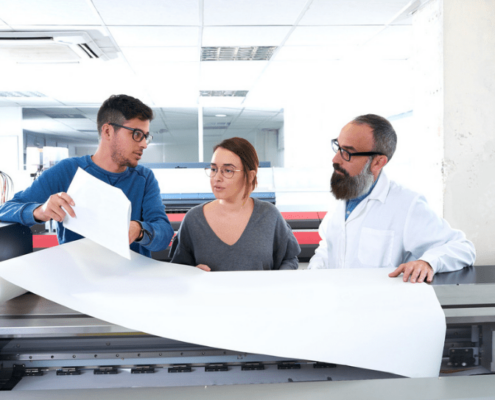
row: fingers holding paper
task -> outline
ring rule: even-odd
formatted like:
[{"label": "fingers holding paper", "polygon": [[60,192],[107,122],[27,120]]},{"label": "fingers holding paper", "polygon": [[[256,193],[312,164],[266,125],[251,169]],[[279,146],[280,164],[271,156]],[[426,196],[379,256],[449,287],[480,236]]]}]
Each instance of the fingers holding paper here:
[{"label": "fingers holding paper", "polygon": [[200,264],[196,266],[198,268],[202,270],[207,272],[211,271],[211,267],[210,269],[207,265],[203,264]]},{"label": "fingers holding paper", "polygon": [[73,219],[75,217],[75,213],[72,207],[76,205],[75,204],[71,197],[65,192],[60,192],[49,197],[47,201],[43,205],[39,207],[34,210],[33,215],[36,220],[45,222],[52,219],[58,222],[62,222],[65,217],[67,212]]},{"label": "fingers holding paper", "polygon": [[396,277],[403,273],[403,281],[407,282],[409,279],[411,283],[421,283],[425,281],[425,277],[427,282],[431,282],[433,278],[434,274],[433,268],[427,262],[420,260],[416,260],[418,261],[413,261],[400,265],[396,270],[389,274],[389,277]]}]

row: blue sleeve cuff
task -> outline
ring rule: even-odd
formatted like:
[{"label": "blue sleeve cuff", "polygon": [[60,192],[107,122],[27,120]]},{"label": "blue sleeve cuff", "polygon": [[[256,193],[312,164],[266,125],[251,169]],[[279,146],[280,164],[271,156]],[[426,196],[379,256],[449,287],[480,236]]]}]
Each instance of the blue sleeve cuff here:
[{"label": "blue sleeve cuff", "polygon": [[152,227],[149,223],[143,221],[139,221],[145,231],[142,239],[138,242],[137,243],[142,246],[149,246],[151,243],[154,237],[154,231]]},{"label": "blue sleeve cuff", "polygon": [[42,205],[42,203],[28,203],[22,208],[21,212],[21,216],[22,224],[30,227],[36,224],[42,223],[44,222],[39,222],[35,220],[33,213],[35,209]]}]

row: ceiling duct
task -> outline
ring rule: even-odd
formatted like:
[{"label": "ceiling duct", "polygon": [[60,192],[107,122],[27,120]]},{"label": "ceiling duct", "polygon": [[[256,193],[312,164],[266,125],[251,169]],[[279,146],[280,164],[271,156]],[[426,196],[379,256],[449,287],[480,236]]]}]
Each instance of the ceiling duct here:
[{"label": "ceiling duct", "polygon": [[250,47],[202,47],[201,57],[201,61],[266,61],[270,59],[277,47],[275,46],[254,46]]},{"label": "ceiling duct", "polygon": [[91,60],[108,60],[109,58],[98,46],[89,35],[87,32],[79,31],[75,31],[65,32],[62,31],[58,32],[0,32],[0,60],[18,63],[66,63],[83,62]]},{"label": "ceiling duct", "polygon": [[200,96],[203,97],[246,97],[248,93],[248,91],[244,91],[241,90],[237,91],[200,91]]}]

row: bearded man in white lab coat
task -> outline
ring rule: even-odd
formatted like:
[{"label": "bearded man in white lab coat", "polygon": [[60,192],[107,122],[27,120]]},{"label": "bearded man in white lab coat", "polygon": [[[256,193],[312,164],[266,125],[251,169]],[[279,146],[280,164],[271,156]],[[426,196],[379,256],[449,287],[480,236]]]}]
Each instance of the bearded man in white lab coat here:
[{"label": "bearded man in white lab coat", "polygon": [[452,229],[446,221],[435,214],[423,196],[403,187],[388,179],[383,169],[393,156],[397,141],[396,133],[388,120],[377,115],[367,114],[356,118],[343,128],[338,138],[331,142],[336,155],[333,160],[334,172],[331,179],[331,192],[340,201],[333,215],[327,214],[320,225],[319,234],[322,239],[307,269],[332,268],[397,268],[388,276],[397,278],[402,272],[404,282],[431,282],[435,273],[459,270],[474,263],[475,251],[473,244],[467,240],[463,232]]}]

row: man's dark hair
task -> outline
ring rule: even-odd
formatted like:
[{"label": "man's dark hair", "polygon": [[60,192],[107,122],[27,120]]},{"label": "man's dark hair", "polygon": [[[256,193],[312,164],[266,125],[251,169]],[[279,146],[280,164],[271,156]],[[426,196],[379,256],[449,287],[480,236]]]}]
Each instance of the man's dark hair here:
[{"label": "man's dark hair", "polygon": [[360,125],[365,124],[371,127],[373,131],[374,145],[373,151],[385,154],[388,158],[388,162],[390,161],[396,149],[397,141],[397,136],[395,131],[390,122],[386,119],[380,116],[373,114],[367,114],[355,118],[352,123]]},{"label": "man's dark hair", "polygon": [[136,98],[126,95],[120,94],[122,95],[113,95],[104,102],[100,108],[97,115],[97,125],[99,137],[101,137],[101,130],[103,125],[110,122],[122,125],[128,120],[136,118],[140,119],[142,121],[153,120],[153,113],[152,109]]}]

